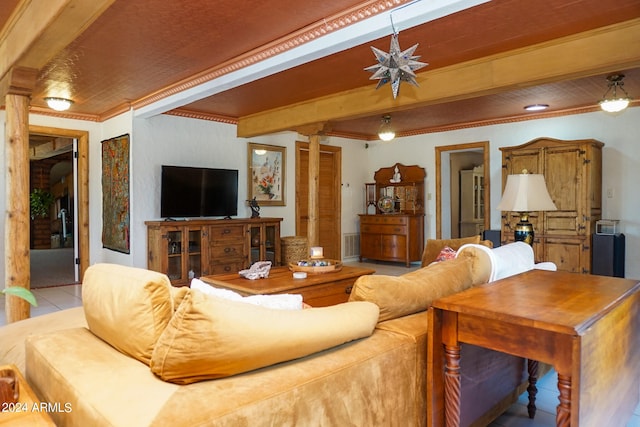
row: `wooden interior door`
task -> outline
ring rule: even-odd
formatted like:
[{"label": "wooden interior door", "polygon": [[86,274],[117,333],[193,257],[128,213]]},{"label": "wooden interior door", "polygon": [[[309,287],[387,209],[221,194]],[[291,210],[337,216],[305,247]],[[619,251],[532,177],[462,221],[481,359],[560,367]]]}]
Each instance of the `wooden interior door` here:
[{"label": "wooden interior door", "polygon": [[[319,246],[323,247],[324,258],[341,260],[341,148],[332,146],[320,145],[319,191]],[[307,236],[308,214],[308,187],[309,153],[308,144],[303,142],[296,142],[296,236]]]}]

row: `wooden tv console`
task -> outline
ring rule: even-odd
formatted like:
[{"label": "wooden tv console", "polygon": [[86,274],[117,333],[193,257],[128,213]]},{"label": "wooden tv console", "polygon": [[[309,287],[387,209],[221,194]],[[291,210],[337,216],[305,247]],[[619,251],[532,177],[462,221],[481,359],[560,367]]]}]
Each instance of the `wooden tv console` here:
[{"label": "wooden tv console", "polygon": [[200,219],[147,221],[148,269],[167,274],[174,286],[188,285],[193,277],[236,272],[250,267],[254,262],[268,260],[275,266],[281,265],[280,230],[281,218],[247,218],[243,219]]}]

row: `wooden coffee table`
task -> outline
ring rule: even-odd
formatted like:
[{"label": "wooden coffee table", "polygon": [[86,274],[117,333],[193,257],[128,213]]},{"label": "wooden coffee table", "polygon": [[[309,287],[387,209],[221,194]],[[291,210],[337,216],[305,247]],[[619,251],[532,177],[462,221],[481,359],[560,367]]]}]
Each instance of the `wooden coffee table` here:
[{"label": "wooden coffee table", "polygon": [[375,273],[374,269],[347,266],[343,266],[340,271],[334,272],[310,274],[304,279],[294,279],[292,271],[287,267],[272,267],[268,278],[253,280],[246,279],[235,273],[206,276],[201,277],[202,281],[216,287],[224,288],[235,291],[245,296],[261,294],[301,294],[305,303],[315,307],[334,305],[340,303],[346,302],[356,279],[361,276]]},{"label": "wooden coffee table", "polygon": [[635,280],[575,273],[534,270],[436,300],[430,310],[429,359],[433,364],[434,375],[434,391],[431,403],[432,413],[440,414],[434,425],[458,426],[460,421],[460,365],[466,362],[460,358],[460,341],[553,365],[558,373],[559,404],[557,408],[556,426],[600,427],[606,425],[626,425],[640,398],[640,282]]}]

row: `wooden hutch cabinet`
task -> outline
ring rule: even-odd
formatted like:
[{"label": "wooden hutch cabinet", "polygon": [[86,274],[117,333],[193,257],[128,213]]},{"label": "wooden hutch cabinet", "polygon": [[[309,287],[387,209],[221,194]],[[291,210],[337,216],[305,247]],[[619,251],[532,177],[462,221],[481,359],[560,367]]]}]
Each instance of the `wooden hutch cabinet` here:
[{"label": "wooden hutch cabinet", "polygon": [[423,168],[416,166],[405,166],[399,163],[391,167],[379,169],[374,175],[375,184],[366,184],[366,206],[375,206],[376,214],[360,214],[360,261],[364,258],[378,260],[404,262],[408,267],[412,261],[420,261],[424,247],[424,181],[426,173]]},{"label": "wooden hutch cabinet", "polygon": [[[533,245],[536,262],[549,261],[554,262],[559,270],[583,273],[591,273],[591,236],[595,229],[595,222],[601,218],[602,200],[602,151],[603,143],[592,139],[569,141],[565,141],[548,138],[539,138],[519,146],[501,148],[503,159],[503,192],[508,174],[520,174],[524,168],[530,173],[544,175],[549,194],[557,207],[557,211],[532,212],[528,220],[533,224],[535,236]],[[513,242],[515,224],[520,220],[517,212],[502,212],[502,243]]]},{"label": "wooden hutch cabinet", "polygon": [[280,224],[283,218],[252,218],[250,219],[199,219],[176,221],[147,221],[148,251],[148,269],[166,274],[175,286],[189,285],[191,278],[207,275],[236,272],[247,268],[256,261],[270,260],[275,267],[281,263],[280,237]]}]

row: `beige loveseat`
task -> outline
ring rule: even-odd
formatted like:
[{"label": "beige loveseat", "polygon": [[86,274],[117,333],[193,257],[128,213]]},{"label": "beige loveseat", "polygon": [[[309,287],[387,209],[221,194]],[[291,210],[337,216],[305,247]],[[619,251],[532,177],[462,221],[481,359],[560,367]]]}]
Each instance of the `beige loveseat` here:
[{"label": "beige loveseat", "polygon": [[[26,320],[0,328],[0,363],[16,363],[41,399],[72,410],[50,414],[59,426],[425,426],[431,420],[427,410],[427,308],[434,299],[486,281],[488,273],[480,252],[470,251],[464,256],[397,277],[374,275],[357,280],[349,302],[338,306],[291,311],[274,310],[207,296],[194,290],[172,288],[164,275],[146,270],[106,264],[93,265],[87,272],[83,285],[83,306]],[[463,368],[463,393],[470,393],[472,405],[462,408],[464,425],[483,424],[518,397],[516,389],[522,383],[524,363],[521,359],[467,346],[465,360],[475,360]]]}]

